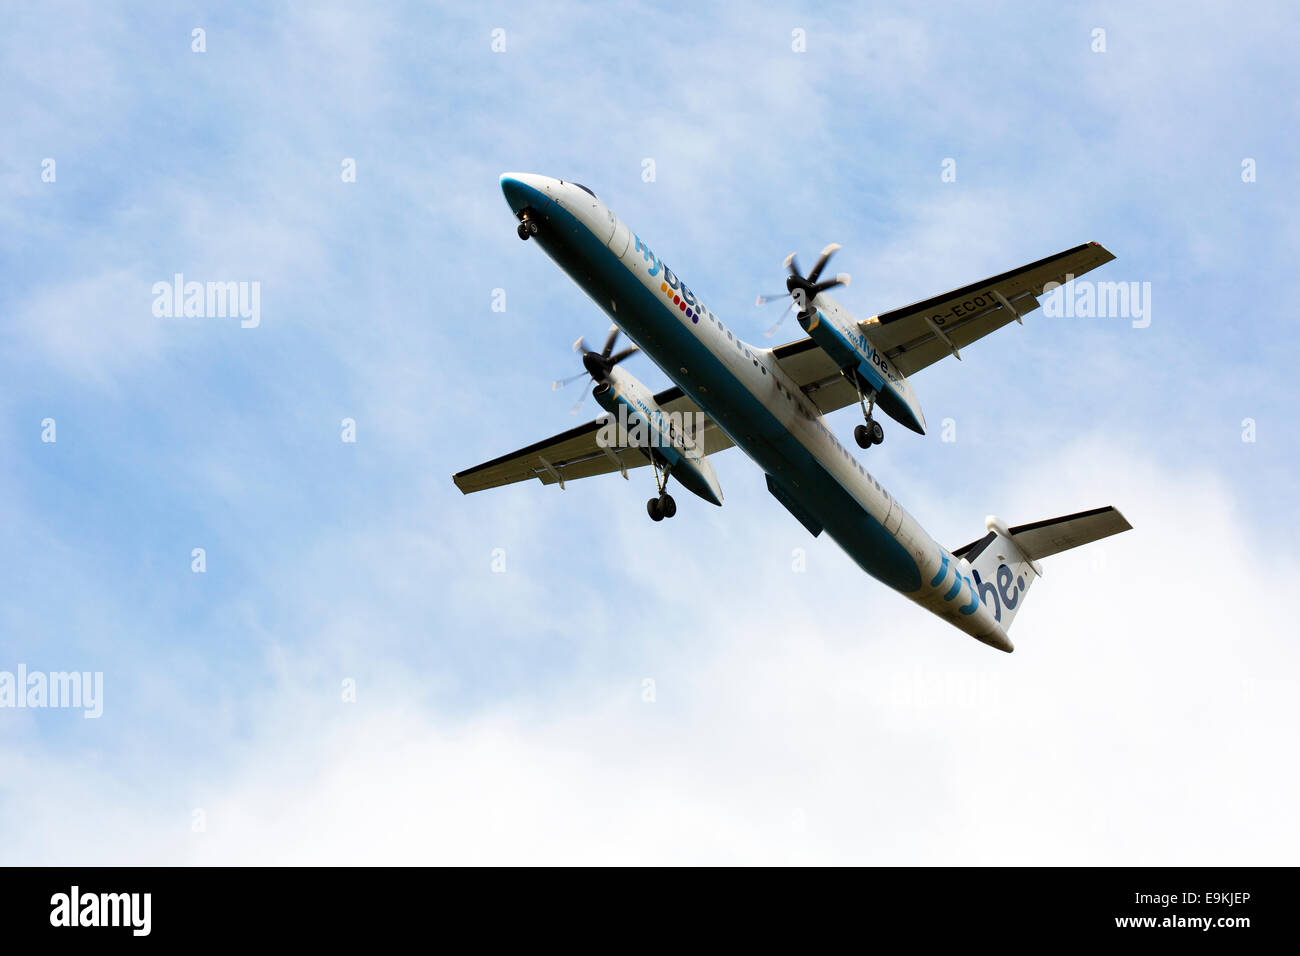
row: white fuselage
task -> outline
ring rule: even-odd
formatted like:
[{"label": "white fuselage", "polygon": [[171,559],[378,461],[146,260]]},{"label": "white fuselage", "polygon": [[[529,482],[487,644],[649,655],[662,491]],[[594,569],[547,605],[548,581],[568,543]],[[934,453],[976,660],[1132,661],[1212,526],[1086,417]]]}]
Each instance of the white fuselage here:
[{"label": "white fuselage", "polygon": [[[1011,645],[991,610],[981,601],[967,565],[933,540],[834,434],[817,409],[774,360],[771,350],[742,343],[657,256],[596,197],[575,184],[532,174],[503,175],[502,189],[516,215],[526,211],[542,225],[536,240],[635,343],[742,449],[767,473],[773,494],[812,531],[824,529],[864,570],[977,639],[1008,651]],[[839,306],[823,293],[812,305],[841,319]]]}]

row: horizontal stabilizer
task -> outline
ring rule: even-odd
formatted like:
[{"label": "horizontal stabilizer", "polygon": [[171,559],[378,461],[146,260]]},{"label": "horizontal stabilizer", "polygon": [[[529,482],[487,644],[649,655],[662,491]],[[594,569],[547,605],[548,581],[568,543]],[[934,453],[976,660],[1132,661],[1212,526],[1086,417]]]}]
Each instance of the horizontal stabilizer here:
[{"label": "horizontal stabilizer", "polygon": [[1117,509],[1108,506],[1061,517],[1031,523],[1009,528],[1010,537],[1029,558],[1037,560],[1131,529],[1131,525]]},{"label": "horizontal stabilizer", "polygon": [[981,602],[990,609],[1004,633],[1008,630],[1032,582],[1043,574],[1039,560],[1056,554],[1131,529],[1123,515],[1113,507],[1105,507],[1008,528],[1000,519],[990,515],[986,520],[987,534],[983,537],[951,553],[970,568],[974,588]]},{"label": "horizontal stabilizer", "polygon": [[[1035,561],[1131,529],[1131,525],[1116,508],[1109,506],[1065,516],[1029,523],[1006,529],[1004,536],[1010,538],[1026,558]],[[985,536],[953,551],[953,556],[974,562],[984,550],[998,536],[992,526]]]}]

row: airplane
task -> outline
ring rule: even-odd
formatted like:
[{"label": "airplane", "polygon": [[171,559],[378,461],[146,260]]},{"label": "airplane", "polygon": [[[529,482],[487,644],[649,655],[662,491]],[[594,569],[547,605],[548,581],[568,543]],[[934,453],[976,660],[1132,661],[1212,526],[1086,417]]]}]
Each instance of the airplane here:
[{"label": "airplane", "polygon": [[[828,245],[805,276],[793,255],[786,259],[787,289],[806,337],[769,349],[742,342],[666,263],[586,186],[537,174],[505,173],[499,182],[522,239],[535,241],[605,312],[614,325],[599,351],[574,343],[603,414],[596,419],[452,476],[463,494],[531,479],[560,486],[587,477],[652,465],[657,493],[646,504],[652,521],[674,517],[678,506],[667,489],[669,478],[709,503],[721,506],[723,495],[710,456],[735,445],[765,473],[768,490],[813,537],[825,531],[865,572],[974,638],[1005,653],[1015,650],[1007,633],[1046,557],[1132,528],[1114,506],[1013,526],[989,515],[984,536],[953,551],[937,543],[826,426],[823,415],[858,402],[865,420],[855,428],[855,442],[864,450],[883,441],[883,429],[872,413],[878,408],[906,428],[925,434],[925,419],[909,377],[995,331],[1039,308],[1038,296],[1115,258],[1094,241],[905,307],[858,321],[828,294],[830,288],[849,285],[849,275],[821,278],[838,245]],[[619,364],[643,351],[675,385],[655,395]],[[634,345],[614,351],[620,333]]]}]

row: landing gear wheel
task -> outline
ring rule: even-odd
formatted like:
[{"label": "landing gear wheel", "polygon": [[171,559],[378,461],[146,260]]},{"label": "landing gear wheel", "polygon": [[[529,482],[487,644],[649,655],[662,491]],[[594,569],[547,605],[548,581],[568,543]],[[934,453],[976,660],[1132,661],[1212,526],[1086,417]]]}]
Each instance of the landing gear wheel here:
[{"label": "landing gear wheel", "polygon": [[657,522],[674,516],[676,512],[676,504],[673,498],[666,491],[670,467],[664,464],[661,478],[660,464],[659,460],[652,456],[651,463],[655,473],[655,479],[658,495],[647,502],[647,511],[652,520]]},{"label": "landing gear wheel", "polygon": [[865,424],[858,424],[854,430],[854,437],[858,446],[863,449],[867,449],[873,444],[870,432]]},{"label": "landing gear wheel", "polygon": [[521,240],[528,240],[530,233],[529,228],[527,224],[521,221],[517,228],[517,234]]},{"label": "landing gear wheel", "polygon": [[529,234],[535,236],[540,232],[540,228],[536,221],[530,219],[526,222]]},{"label": "landing gear wheel", "polygon": [[884,437],[883,428],[879,423],[873,420],[868,423],[867,427],[869,431],[872,444],[882,444]]}]

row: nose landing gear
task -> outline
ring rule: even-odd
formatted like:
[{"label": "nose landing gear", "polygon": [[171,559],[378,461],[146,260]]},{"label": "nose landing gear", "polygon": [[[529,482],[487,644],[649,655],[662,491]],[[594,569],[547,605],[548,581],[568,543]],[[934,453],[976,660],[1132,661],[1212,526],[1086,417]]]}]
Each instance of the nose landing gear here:
[{"label": "nose landing gear", "polygon": [[517,234],[521,240],[526,240],[532,236],[536,236],[539,231],[539,226],[536,220],[533,218],[531,210],[524,210],[521,215],[519,224],[517,228]]}]

